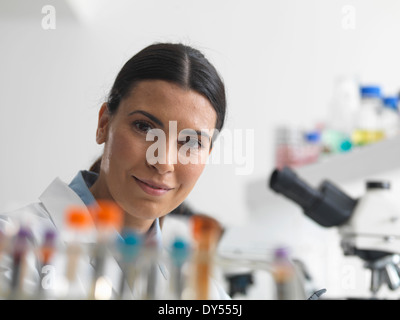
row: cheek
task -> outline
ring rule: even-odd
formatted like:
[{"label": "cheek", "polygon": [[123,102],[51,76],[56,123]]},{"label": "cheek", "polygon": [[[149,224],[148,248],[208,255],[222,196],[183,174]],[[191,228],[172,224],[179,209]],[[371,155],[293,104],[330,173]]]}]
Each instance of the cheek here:
[{"label": "cheek", "polygon": [[204,170],[205,164],[188,164],[186,165],[180,165],[179,170],[179,177],[183,187],[186,192],[189,193],[193,188],[196,183]]},{"label": "cheek", "polygon": [[142,139],[135,137],[132,133],[124,131],[116,131],[110,133],[109,138],[106,144],[104,152],[105,160],[109,167],[115,167],[126,168],[127,166],[131,166],[145,158],[146,150],[146,141],[142,141]]}]

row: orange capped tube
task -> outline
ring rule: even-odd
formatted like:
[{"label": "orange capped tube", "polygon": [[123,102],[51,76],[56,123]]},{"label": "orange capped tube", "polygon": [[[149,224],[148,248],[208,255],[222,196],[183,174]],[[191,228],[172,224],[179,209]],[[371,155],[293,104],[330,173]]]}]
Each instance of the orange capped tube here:
[{"label": "orange capped tube", "polygon": [[77,205],[68,207],[65,211],[65,217],[66,231],[65,235],[67,238],[67,246],[66,250],[67,260],[65,277],[67,281],[67,289],[66,296],[61,298],[72,299],[81,299],[86,298],[86,293],[81,292],[80,285],[77,274],[80,266],[81,256],[84,250],[86,249],[82,240],[93,231],[94,225],[93,220],[86,206],[79,206]]},{"label": "orange capped tube", "polygon": [[90,211],[97,227],[97,241],[94,250],[94,271],[92,283],[92,287],[90,292],[89,299],[109,299],[112,297],[113,287],[112,289],[113,284],[108,281],[107,278],[105,266],[108,259],[112,259],[108,249],[113,249],[112,247],[115,241],[115,231],[119,232],[122,228],[123,220],[123,211],[115,202],[108,200],[97,200],[97,205],[91,206]]},{"label": "orange capped tube", "polygon": [[66,223],[69,228],[77,230],[87,229],[87,228],[91,227],[92,223],[92,219],[86,208],[87,207],[75,206],[70,206],[70,207],[66,209]]},{"label": "orange capped tube", "polygon": [[222,229],[219,223],[213,218],[203,215],[196,215],[192,216],[192,224],[193,238],[196,244],[196,250],[194,260],[194,289],[195,299],[200,300],[205,300],[209,299],[209,284],[213,266],[213,262],[214,250],[221,234]]},{"label": "orange capped tube", "polygon": [[123,222],[123,213],[121,208],[114,202],[110,200],[97,200],[97,205],[91,207],[90,210],[94,221],[98,228],[107,229],[115,229],[120,232]]}]

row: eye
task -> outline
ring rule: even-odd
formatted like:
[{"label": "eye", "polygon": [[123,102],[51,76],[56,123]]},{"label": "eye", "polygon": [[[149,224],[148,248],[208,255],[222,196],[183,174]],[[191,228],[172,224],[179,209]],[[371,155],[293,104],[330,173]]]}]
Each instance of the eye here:
[{"label": "eye", "polygon": [[132,122],[132,125],[134,128],[136,130],[143,133],[146,133],[153,128],[152,127],[148,122],[140,120],[139,120]]},{"label": "eye", "polygon": [[184,143],[187,146],[191,148],[200,149],[202,148],[202,145],[200,140],[194,137],[187,136]]}]

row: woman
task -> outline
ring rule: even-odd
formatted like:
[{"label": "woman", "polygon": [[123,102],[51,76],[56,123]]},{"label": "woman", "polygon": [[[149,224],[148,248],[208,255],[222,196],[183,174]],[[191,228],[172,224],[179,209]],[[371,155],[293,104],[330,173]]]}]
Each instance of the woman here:
[{"label": "woman", "polygon": [[[99,173],[81,170],[68,186],[57,178],[43,193],[39,203],[35,203],[15,212],[3,215],[1,222],[5,233],[14,225],[28,220],[32,235],[31,240],[37,245],[42,242],[40,231],[44,224],[51,226],[59,233],[65,229],[65,212],[67,207],[73,205],[84,205],[89,208],[100,200],[109,200],[116,204],[123,214],[123,228],[133,230],[144,237],[147,241],[153,240],[160,246],[160,234],[159,219],[179,206],[194,187],[204,168],[206,160],[212,149],[212,143],[223,126],[225,116],[226,102],[224,85],[216,70],[200,51],[181,44],[160,43],[148,46],[129,59],[117,75],[107,101],[100,107],[96,137],[97,144],[104,144],[104,151],[98,164]],[[209,298],[223,299],[228,297],[216,283]],[[13,264],[11,260],[3,259],[3,264],[9,263],[3,275],[10,278]],[[168,282],[168,275],[164,268],[160,267],[164,282]],[[40,277],[40,274],[32,277],[31,283],[37,282]],[[86,289],[90,284],[86,276],[81,281],[86,282]],[[27,265],[38,263],[33,260]],[[113,271],[111,277],[117,277]],[[85,239],[89,242],[94,239]]]}]

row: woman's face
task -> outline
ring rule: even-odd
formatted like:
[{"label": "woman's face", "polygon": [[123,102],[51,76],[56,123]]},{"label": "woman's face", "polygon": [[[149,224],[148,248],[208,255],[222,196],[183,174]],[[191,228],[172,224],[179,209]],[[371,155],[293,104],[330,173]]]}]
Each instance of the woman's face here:
[{"label": "woman's face", "polygon": [[122,100],[116,113],[112,115],[108,114],[105,103],[100,110],[96,139],[99,144],[105,143],[100,175],[93,188],[96,197],[115,200],[125,212],[126,223],[141,225],[145,228],[149,227],[155,218],[165,215],[178,206],[188,195],[193,188],[204,168],[206,160],[210,152],[211,140],[216,121],[216,112],[208,100],[197,92],[183,89],[172,83],[159,80],[147,80],[136,83],[129,96]]}]

